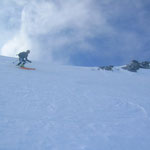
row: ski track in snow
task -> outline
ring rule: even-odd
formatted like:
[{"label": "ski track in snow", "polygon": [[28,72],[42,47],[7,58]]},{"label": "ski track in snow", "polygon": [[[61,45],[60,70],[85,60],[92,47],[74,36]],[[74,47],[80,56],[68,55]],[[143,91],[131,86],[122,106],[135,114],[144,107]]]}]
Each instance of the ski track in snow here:
[{"label": "ski track in snow", "polygon": [[36,71],[20,70],[10,63],[14,60],[11,58],[0,57],[0,68],[1,72],[0,76],[1,80],[0,89],[0,150],[134,150],[149,150],[150,144],[150,99],[149,101],[150,94],[149,90],[150,86],[149,70],[142,70],[137,73],[133,73],[122,70],[117,70],[113,72],[102,71],[98,71],[90,68],[65,66],[54,66],[46,65],[47,67],[41,64],[33,63],[37,69]]}]

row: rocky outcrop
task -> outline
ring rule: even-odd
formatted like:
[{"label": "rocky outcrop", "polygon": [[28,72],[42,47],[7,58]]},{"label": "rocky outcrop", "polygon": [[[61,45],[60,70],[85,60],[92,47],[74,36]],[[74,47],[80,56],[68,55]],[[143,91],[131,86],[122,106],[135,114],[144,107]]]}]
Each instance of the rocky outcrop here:
[{"label": "rocky outcrop", "polygon": [[132,61],[129,65],[128,63],[125,67],[121,67],[124,69],[132,72],[137,72],[137,70],[139,70],[141,68],[146,69],[150,69],[150,62],[146,61],[142,62],[141,63],[136,60],[132,60]]},{"label": "rocky outcrop", "polygon": [[111,65],[107,66],[102,66],[98,67],[98,70],[103,69],[101,70],[113,71],[113,66]]},{"label": "rocky outcrop", "polygon": [[[128,64],[121,68],[132,72],[137,72],[137,70],[141,69],[139,68],[146,69],[150,69],[150,61],[147,61],[139,62],[136,60],[132,60],[131,63]],[[98,70],[102,70],[113,71],[114,70],[114,66],[110,65],[108,66],[102,66],[98,67]]]},{"label": "rocky outcrop", "polygon": [[140,67],[146,69],[150,69],[150,62],[149,61],[145,61],[140,63]]}]

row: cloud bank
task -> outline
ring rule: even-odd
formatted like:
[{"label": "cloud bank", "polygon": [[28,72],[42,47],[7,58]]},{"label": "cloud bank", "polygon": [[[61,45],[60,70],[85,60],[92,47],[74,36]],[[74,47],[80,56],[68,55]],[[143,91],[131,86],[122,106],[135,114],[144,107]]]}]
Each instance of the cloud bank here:
[{"label": "cloud bank", "polygon": [[4,32],[4,39],[1,45],[1,55],[12,56],[14,57],[18,52],[28,49],[32,50],[31,57],[34,59],[44,59],[52,62],[69,63],[80,65],[84,65],[87,60],[91,66],[90,62],[98,63],[102,62],[106,63],[106,59],[112,62],[124,62],[130,59],[139,58],[142,53],[145,59],[149,53],[149,51],[144,49],[148,41],[148,38],[144,38],[146,33],[149,37],[149,30],[146,28],[150,23],[147,19],[148,17],[148,11],[145,7],[149,1],[142,2],[141,0],[124,1],[124,2],[117,0],[115,2],[112,0],[65,0],[19,0],[21,1],[13,0],[1,0],[1,4],[0,18],[1,16],[3,26],[0,30]]},{"label": "cloud bank", "polygon": [[[101,14],[92,9],[92,5],[91,0],[86,0],[82,1],[80,0],[76,0],[68,1],[70,0],[60,1],[44,1],[46,0],[38,1],[25,1],[14,1],[14,5],[21,6],[22,8],[21,14],[20,28],[13,38],[8,41],[2,48],[1,54],[4,55],[13,56],[18,50],[31,49],[37,54],[37,49],[42,51],[38,54],[45,53],[51,55],[51,52],[57,49],[61,50],[63,46],[70,45],[73,43],[77,43],[81,45],[86,47],[85,38],[95,36],[95,34],[107,32],[108,28],[105,18],[103,18]],[[47,46],[42,46],[45,45]]]}]

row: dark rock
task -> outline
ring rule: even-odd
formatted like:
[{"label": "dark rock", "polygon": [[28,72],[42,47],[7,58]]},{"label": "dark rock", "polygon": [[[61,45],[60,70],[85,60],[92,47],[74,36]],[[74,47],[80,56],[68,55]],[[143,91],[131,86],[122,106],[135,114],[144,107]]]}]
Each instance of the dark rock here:
[{"label": "dark rock", "polygon": [[139,62],[136,60],[132,60],[132,62],[124,67],[122,67],[123,69],[133,72],[137,72],[137,70],[141,67]]},{"label": "dark rock", "polygon": [[103,69],[101,70],[113,71],[113,66],[111,65],[107,66],[100,66],[98,69],[98,70]]},{"label": "dark rock", "polygon": [[[141,62],[141,63],[136,60],[132,60],[131,63],[130,63],[123,67],[121,68],[132,72],[137,72],[137,70],[139,70],[141,68],[146,69],[150,69],[150,61],[145,61]],[[98,67],[98,70],[103,69],[101,70],[113,71],[113,67],[115,66],[110,65],[108,66],[102,66]]]},{"label": "dark rock", "polygon": [[140,67],[146,69],[150,69],[150,62],[149,61],[145,61],[140,63]]}]

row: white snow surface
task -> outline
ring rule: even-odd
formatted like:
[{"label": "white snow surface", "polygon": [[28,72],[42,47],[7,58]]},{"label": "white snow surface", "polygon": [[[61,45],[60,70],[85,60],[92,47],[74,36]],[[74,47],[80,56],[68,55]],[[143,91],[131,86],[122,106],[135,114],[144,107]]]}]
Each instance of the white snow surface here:
[{"label": "white snow surface", "polygon": [[117,69],[113,71],[104,71],[89,67],[84,67],[62,66],[49,64],[45,64],[40,62],[34,62],[31,64],[27,64],[28,67],[36,67],[36,71],[23,70],[18,68],[12,63],[16,58],[0,57],[0,150],[149,150],[150,148],[150,70],[141,69],[136,74],[125,70]]}]

